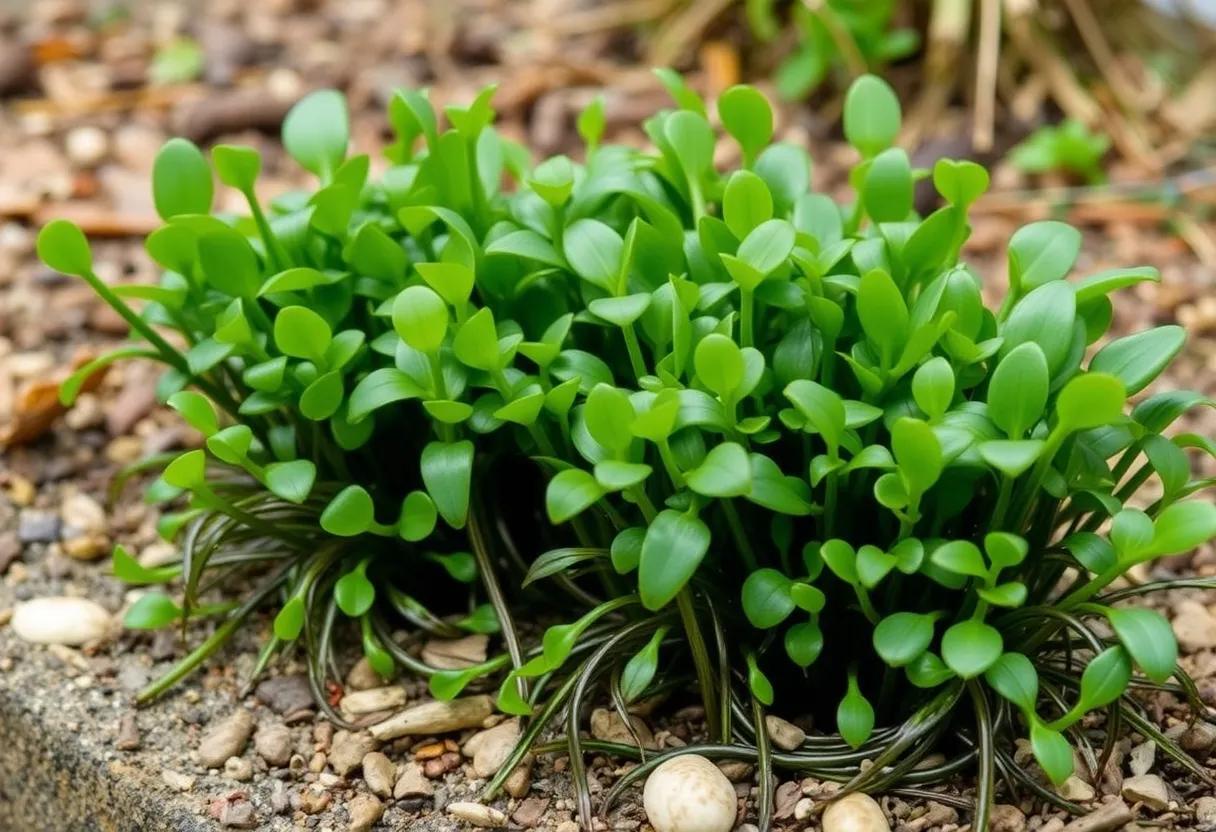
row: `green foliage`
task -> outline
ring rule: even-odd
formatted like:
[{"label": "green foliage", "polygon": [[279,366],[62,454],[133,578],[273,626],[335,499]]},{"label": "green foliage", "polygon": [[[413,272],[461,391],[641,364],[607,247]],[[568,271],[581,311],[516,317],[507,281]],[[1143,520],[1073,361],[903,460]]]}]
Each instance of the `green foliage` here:
[{"label": "green foliage", "polygon": [[1037,129],[1009,152],[1009,160],[1018,168],[1028,173],[1060,172],[1073,175],[1090,184],[1100,183],[1106,180],[1101,162],[1112,143],[1108,135],[1093,132],[1082,122],[1072,119],[1066,119],[1058,125],[1046,125]]},{"label": "green foliage", "polygon": [[[332,91],[305,98],[283,125],[287,150],[321,181],[317,193],[284,196],[263,212],[252,189],[260,162],[251,150],[215,149],[219,180],[247,195],[250,222],[210,218],[212,177],[204,157],[188,143],[169,143],[153,179],[164,227],[149,237],[148,250],[167,270],[137,315],[119,296],[105,294],[168,367],[159,391],[207,441],[170,462],[149,492],[181,509],[162,525],[184,548],[181,567],[154,572],[115,552],[115,574],[140,585],[181,578],[181,602],[146,601],[135,621],[143,627],[192,617],[213,577],[240,569],[257,581],[248,603],[221,613],[232,627],[265,599],[281,599],[268,654],[300,638],[321,691],[335,622],[354,618],[366,656],[387,676],[399,665],[431,677],[437,695],[498,681],[500,707],[523,715],[609,682],[620,705],[694,675],[718,739],[733,696],[749,696],[757,707],[805,707],[797,677],[809,673],[815,698],[832,691],[841,740],[873,760],[893,737],[924,755],[968,689],[983,730],[1021,731],[1053,780],[1072,772],[1070,729],[1090,710],[1123,708],[1128,685],[1178,674],[1173,633],[1157,612],[1119,605],[1110,587],[1130,566],[1191,549],[1216,535],[1216,507],[1196,494],[1212,483],[1192,476],[1188,453],[1211,453],[1210,441],[1162,433],[1203,396],[1169,391],[1128,406],[1181,349],[1181,331],[1168,326],[1110,341],[1108,293],[1157,275],[1146,267],[1072,279],[1080,235],[1058,221],[1029,224],[1008,242],[1009,286],[1001,308],[986,308],[979,276],[960,258],[969,207],[988,184],[977,164],[943,159],[931,171],[942,206],[922,218],[910,199],[917,172],[899,147],[899,101],[877,77],[861,77],[845,99],[845,133],[858,151],[857,200],[845,207],[809,190],[810,159],[796,147],[772,143],[771,109],[754,89],[732,88],[717,104],[724,127],[743,152],[744,170],[717,172],[707,105],[673,73],[662,74],[678,105],[646,121],[653,153],[604,144],[600,104],[578,121],[588,149],[581,163],[561,156],[536,165],[492,128],[491,89],[441,122],[422,93],[399,92],[388,113],[397,136],[384,177],[369,181],[366,157],[347,158],[346,110]],[[502,631],[509,650],[459,674],[428,667],[389,637],[401,625],[431,635]],[[88,247],[74,227],[57,221],[42,231],[38,249],[49,265],[94,281]],[[554,623],[538,645],[518,645],[511,613],[523,610]],[[157,337],[151,323],[179,331],[185,354]],[[1136,494],[1155,475],[1162,495],[1150,504]],[[1075,653],[1089,653],[1090,671],[1076,671]],[[887,776],[890,759],[858,777]],[[561,681],[578,665],[578,693]]]}]

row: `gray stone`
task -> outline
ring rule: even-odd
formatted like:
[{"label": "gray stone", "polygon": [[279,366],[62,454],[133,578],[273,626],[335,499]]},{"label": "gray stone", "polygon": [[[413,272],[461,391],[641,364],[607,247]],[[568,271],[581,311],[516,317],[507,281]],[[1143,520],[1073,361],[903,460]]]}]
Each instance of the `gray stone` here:
[{"label": "gray stone", "polygon": [[1208,796],[1204,796],[1197,799],[1193,806],[1196,824],[1202,829],[1211,829],[1216,828],[1216,797]]},{"label": "gray stone", "polygon": [[1121,793],[1124,798],[1134,802],[1138,802],[1155,811],[1163,811],[1169,807],[1170,801],[1169,791],[1163,779],[1159,775],[1137,775],[1126,779],[1123,784]]},{"label": "gray stone", "polygon": [[280,723],[272,723],[259,728],[254,737],[254,744],[256,752],[271,766],[280,767],[285,766],[289,763],[293,749],[293,740],[290,730],[284,725]]},{"label": "gray stone", "polygon": [[393,792],[393,797],[397,799],[420,797],[431,797],[434,793],[434,783],[424,775],[423,765],[415,761],[409,761],[402,764],[399,768],[399,774]]},{"label": "gray stone", "polygon": [[774,745],[785,751],[792,751],[800,747],[806,738],[806,733],[796,725],[781,718],[773,715],[765,715],[765,723],[767,732]]},{"label": "gray stone", "polygon": [[306,676],[301,674],[268,678],[257,685],[255,692],[256,698],[280,715],[311,707],[314,701]]},{"label": "gray stone", "polygon": [[359,794],[348,805],[349,820],[348,832],[368,832],[380,819],[384,812],[384,805],[376,796],[364,794]]},{"label": "gray stone", "polygon": [[393,794],[396,773],[395,766],[385,754],[377,751],[366,753],[362,761],[363,777],[370,790],[379,797],[388,798]]},{"label": "gray stone", "polygon": [[61,524],[59,516],[55,513],[37,510],[27,509],[19,512],[17,532],[18,539],[23,543],[48,543],[57,540],[59,536]]}]

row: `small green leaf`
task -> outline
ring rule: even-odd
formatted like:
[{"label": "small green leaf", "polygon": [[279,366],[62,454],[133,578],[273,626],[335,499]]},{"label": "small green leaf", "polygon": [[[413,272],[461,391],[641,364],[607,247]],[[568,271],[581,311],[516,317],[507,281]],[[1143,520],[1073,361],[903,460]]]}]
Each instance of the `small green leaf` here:
[{"label": "small green leaf", "polygon": [[444,300],[433,290],[425,286],[412,286],[404,289],[396,296],[392,308],[393,328],[405,343],[423,353],[432,354],[438,351],[446,335],[450,315]]},{"label": "small green leaf", "polygon": [[1064,278],[1077,259],[1081,245],[1081,233],[1063,222],[1048,220],[1028,224],[1018,229],[1010,239],[1008,251],[1009,270],[1011,285],[1023,291],[1028,291],[1052,281]]},{"label": "small green leaf", "polygon": [[1126,650],[1119,646],[1111,646],[1092,658],[1086,666],[1081,679],[1080,692],[1076,710],[1082,713],[1104,707],[1118,699],[1128,688],[1132,675],[1132,662]]},{"label": "small green leaf", "polygon": [[1174,503],[1166,507],[1154,520],[1154,534],[1144,554],[1154,557],[1184,553],[1199,546],[1216,536],[1216,505],[1206,500],[1188,500]]},{"label": "small green leaf", "polygon": [[752,572],[743,583],[741,599],[744,612],[752,626],[761,629],[769,629],[776,626],[786,619],[794,610],[795,606],[791,593],[791,580],[777,569],[763,568]]},{"label": "small green leaf", "polygon": [[949,408],[953,400],[955,385],[955,376],[950,364],[945,358],[939,356],[931,359],[919,367],[913,376],[912,383],[913,396],[918,406],[932,420],[940,419]]},{"label": "small green leaf", "polygon": [[216,145],[211,149],[212,159],[216,172],[221,182],[244,193],[252,193],[261,168],[261,156],[254,148],[231,145]]},{"label": "small green leaf", "polygon": [[844,133],[848,142],[866,157],[875,156],[893,143],[900,129],[901,113],[899,102],[894,92],[888,84],[876,76],[867,74],[860,77],[852,83],[846,95],[843,114]]},{"label": "small green leaf", "polygon": [[1186,332],[1181,326],[1169,325],[1140,332],[1112,341],[1097,352],[1089,364],[1089,371],[1113,375],[1122,381],[1129,396],[1141,391],[1166,368],[1182,348],[1186,339]]},{"label": "small green leaf", "polygon": [[205,484],[206,455],[202,450],[192,450],[181,454],[167,465],[161,476],[165,482],[175,487],[189,490]]},{"label": "small green leaf", "polygon": [[1061,391],[1056,400],[1056,412],[1060,425],[1070,430],[1084,430],[1117,422],[1123,415],[1126,393],[1122,382],[1115,376],[1099,373],[1087,373],[1071,379]]},{"label": "small green leaf", "polygon": [[836,719],[838,732],[850,747],[857,749],[868,740],[873,730],[875,719],[874,709],[868,700],[860,692],[855,673],[850,673],[847,692],[838,705]]},{"label": "small green leaf", "polygon": [[709,528],[699,518],[672,510],[663,510],[647,529],[640,554],[638,583],[641,600],[646,609],[658,610],[670,602],[692,577],[708,549],[710,538]]},{"label": "small green leaf", "polygon": [[349,537],[359,535],[366,531],[374,521],[374,507],[371,497],[363,487],[356,485],[349,485],[332,498],[320,516],[319,523],[325,531],[336,536]]},{"label": "small green leaf", "polygon": [[812,620],[798,623],[791,626],[786,632],[783,640],[783,644],[787,654],[792,661],[801,668],[806,668],[813,664],[822,651],[824,643],[823,635],[816,622]]},{"label": "small green leaf", "polygon": [[737,238],[743,239],[756,227],[773,217],[773,200],[768,187],[763,179],[751,171],[741,170],[734,173],[727,182],[722,204],[723,219],[730,230]]},{"label": "small green leaf", "polygon": [[423,448],[420,460],[420,470],[424,484],[438,511],[448,525],[456,529],[463,528],[467,519],[474,454],[473,442],[466,440],[451,442],[432,441]]},{"label": "small green leaf", "polygon": [[771,141],[773,133],[773,114],[767,98],[754,88],[746,85],[736,85],[722,93],[717,102],[718,113],[724,127],[739,144],[743,151],[745,164],[749,164]]},{"label": "small green leaf", "polygon": [[985,671],[985,679],[990,687],[1027,714],[1034,713],[1038,697],[1039,687],[1038,676],[1033,664],[1028,657],[1020,653],[1009,652],[1004,654]]},{"label": "small green leaf", "polygon": [[274,321],[274,340],[278,349],[286,355],[297,358],[304,358],[317,362],[322,361],[332,339],[332,331],[329,325],[321,316],[311,309],[301,306],[289,306],[280,310]]},{"label": "small green leaf", "polygon": [[987,398],[989,418],[1012,440],[1020,440],[1025,434],[1042,416],[1047,400],[1050,382],[1048,364],[1042,349],[1036,343],[1026,342],[1008,352],[997,365],[989,381]]},{"label": "small green leaf", "polygon": [[467,366],[486,371],[496,370],[502,362],[498,347],[498,338],[493,313],[486,307],[479,310],[462,324],[454,337],[453,348],[458,359]]},{"label": "small green leaf", "polygon": [[434,503],[430,496],[425,491],[412,491],[404,498],[398,523],[399,535],[406,541],[415,542],[426,538],[434,529],[437,521],[438,513]]},{"label": "small green leaf", "polygon": [[927,650],[933,640],[935,616],[906,612],[890,614],[877,624],[873,632],[873,643],[875,650],[883,660],[892,667],[899,667],[909,664]]},{"label": "small green leaf", "polygon": [[1150,679],[1160,683],[1166,682],[1174,673],[1177,663],[1177,643],[1169,623],[1157,611],[1141,608],[1107,608],[1105,613],[1123,646],[1135,662]]},{"label": "small green leaf", "polygon": [[153,195],[157,213],[165,220],[184,214],[210,214],[213,198],[213,184],[211,172],[205,158],[196,145],[184,138],[174,138],[165,143],[155,157],[152,174],[153,182]]},{"label": "small green leaf", "polygon": [[274,494],[292,503],[303,503],[310,493],[316,474],[315,464],[308,460],[295,460],[293,461],[273,463],[265,468],[266,485]]},{"label": "small green leaf", "polygon": [[988,570],[979,548],[969,541],[963,540],[957,540],[944,543],[932,552],[930,556],[931,562],[941,568],[956,574],[981,578],[987,576]]},{"label": "small green leaf", "polygon": [[123,626],[129,629],[137,629],[148,630],[161,628],[180,620],[183,611],[168,595],[158,592],[147,592],[139,597],[137,601],[128,609],[123,618]]},{"label": "small green leaf", "polygon": [[167,404],[181,415],[183,419],[205,437],[209,437],[219,430],[216,414],[210,401],[200,394],[192,391],[181,391],[168,398]]},{"label": "small green leaf", "polygon": [[66,220],[53,220],[40,230],[37,240],[37,252],[40,259],[50,268],[63,273],[75,276],[83,276],[92,273],[92,256],[87,238],[78,226]]},{"label": "small green leaf", "polygon": [[329,179],[344,161],[349,140],[349,117],[344,97],[336,90],[318,90],[306,96],[294,105],[285,118],[282,127],[282,142],[289,154],[305,169],[324,179]]},{"label": "small green leaf", "polygon": [[658,666],[660,646],[668,631],[668,627],[660,626],[644,646],[627,661],[621,673],[621,693],[626,703],[634,702],[643,695],[655,676]]},{"label": "small green leaf", "polygon": [[375,588],[365,575],[364,568],[360,567],[352,570],[343,575],[336,583],[334,587],[334,598],[339,608],[342,612],[351,617],[359,617],[369,610],[375,599]]},{"label": "small green leaf", "polygon": [[606,493],[604,488],[591,473],[579,468],[571,468],[558,472],[550,481],[546,490],[546,509],[550,522],[555,523],[565,522],[590,507]]},{"label": "small green leaf", "polygon": [[686,483],[692,490],[704,496],[725,498],[747,495],[751,489],[751,469],[746,450],[739,444],[732,442],[724,442],[711,449],[699,466],[685,473]]},{"label": "small green leaf", "polygon": [[973,619],[955,624],[945,631],[942,638],[942,656],[947,666],[962,678],[966,679],[973,678],[983,673],[997,661],[1001,655],[1003,647],[1003,641],[999,631],[982,621]]},{"label": "small green leaf", "polygon": [[289,642],[295,640],[301,633],[306,615],[306,610],[304,599],[297,595],[290,598],[277,614],[273,623],[273,629],[276,639]]},{"label": "small green leaf", "polygon": [[1043,770],[1054,784],[1060,785],[1074,773],[1074,758],[1072,746],[1062,734],[1043,725],[1037,718],[1031,721],[1030,737],[1032,750],[1036,759]]}]

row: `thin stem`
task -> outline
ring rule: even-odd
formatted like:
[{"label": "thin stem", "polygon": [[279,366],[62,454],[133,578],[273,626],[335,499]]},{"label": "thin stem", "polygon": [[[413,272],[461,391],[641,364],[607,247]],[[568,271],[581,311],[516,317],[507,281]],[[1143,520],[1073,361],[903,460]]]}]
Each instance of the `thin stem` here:
[{"label": "thin stem", "polygon": [[730,739],[722,734],[722,727],[717,704],[717,695],[714,674],[707,647],[697,619],[691,590],[686,585],[676,596],[677,605],[692,657],[700,689],[710,736],[718,737],[724,743]]},{"label": "thin stem", "polygon": [[749,572],[759,568],[758,560],[733,500],[728,498],[719,501],[731,531],[732,536]]},{"label": "thin stem", "polygon": [[640,343],[632,324],[627,324],[621,328],[633,373],[638,380],[648,374]]},{"label": "thin stem", "polygon": [[754,317],[755,313],[754,292],[740,287],[740,329],[741,347],[753,347],[754,337]]},{"label": "thin stem", "polygon": [[972,828],[973,832],[987,832],[989,821],[989,815],[993,800],[995,758],[992,721],[985,692],[977,681],[971,680],[966,684],[974,705],[978,745],[978,755],[979,769],[977,781],[977,790]]}]

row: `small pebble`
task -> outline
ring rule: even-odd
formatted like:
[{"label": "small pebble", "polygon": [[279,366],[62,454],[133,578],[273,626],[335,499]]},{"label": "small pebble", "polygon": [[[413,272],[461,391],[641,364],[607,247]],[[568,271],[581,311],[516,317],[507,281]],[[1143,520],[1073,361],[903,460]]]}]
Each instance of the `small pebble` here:
[{"label": "small pebble", "polygon": [[824,813],[822,820],[823,832],[890,832],[890,826],[879,804],[871,796],[860,793],[852,793],[830,803]]},{"label": "small pebble", "polygon": [[73,164],[79,167],[90,168],[99,164],[107,157],[109,141],[106,133],[98,127],[89,125],[75,128],[68,132],[65,138],[65,147],[66,155]]},{"label": "small pebble", "polygon": [[251,762],[243,757],[233,756],[227,759],[224,764],[224,772],[227,777],[238,782],[246,782],[252,779],[253,773],[253,768]]},{"label": "small pebble", "polygon": [[348,832],[368,832],[380,819],[384,812],[384,804],[376,796],[365,794],[358,794],[348,805],[349,821]]},{"label": "small pebble", "polygon": [[200,742],[198,752],[200,764],[207,768],[222,768],[230,757],[239,756],[243,751],[253,731],[254,721],[252,714],[243,708],[238,708],[206,734]]},{"label": "small pebble", "polygon": [[34,643],[52,645],[79,646],[105,638],[111,631],[113,620],[105,608],[90,599],[72,597],[47,597],[35,599],[16,605],[11,622],[14,632],[23,640]]},{"label": "small pebble", "polygon": [[660,763],[647,778],[643,793],[643,803],[647,818],[657,832],[728,832],[732,829],[737,812],[736,789],[717,766],[707,759],[695,754],[683,754]]},{"label": "small pebble", "polygon": [[491,828],[500,828],[505,826],[507,822],[507,816],[499,810],[475,802],[455,802],[446,805],[446,812],[456,818],[478,827]]}]

